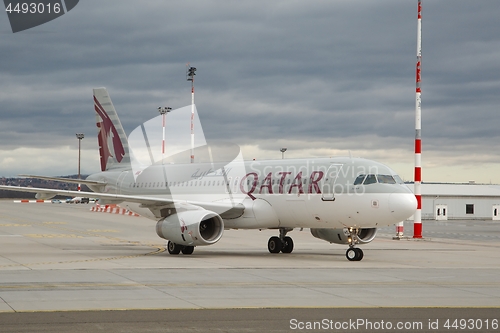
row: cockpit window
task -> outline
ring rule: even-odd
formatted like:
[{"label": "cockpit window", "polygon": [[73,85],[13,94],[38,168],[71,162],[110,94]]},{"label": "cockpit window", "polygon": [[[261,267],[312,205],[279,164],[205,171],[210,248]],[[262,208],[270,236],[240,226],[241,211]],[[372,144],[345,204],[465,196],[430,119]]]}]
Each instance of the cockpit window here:
[{"label": "cockpit window", "polygon": [[368,174],[363,184],[365,185],[377,183],[377,180],[375,175],[371,174]]},{"label": "cockpit window", "polygon": [[392,184],[396,184],[396,182],[392,175],[377,175],[378,182],[381,183]]},{"label": "cockpit window", "polygon": [[369,174],[370,175],[360,174],[362,175],[358,175],[354,182],[354,185],[359,185],[361,184],[366,185],[378,183],[387,184],[404,184],[404,183],[398,175],[385,175],[377,174],[379,175]]},{"label": "cockpit window", "polygon": [[393,175],[393,176],[395,180],[398,184],[404,184],[404,181],[397,175]]},{"label": "cockpit window", "polygon": [[354,185],[358,185],[362,184],[364,179],[365,179],[366,175],[362,174],[363,175],[359,175],[356,179],[355,178]]}]

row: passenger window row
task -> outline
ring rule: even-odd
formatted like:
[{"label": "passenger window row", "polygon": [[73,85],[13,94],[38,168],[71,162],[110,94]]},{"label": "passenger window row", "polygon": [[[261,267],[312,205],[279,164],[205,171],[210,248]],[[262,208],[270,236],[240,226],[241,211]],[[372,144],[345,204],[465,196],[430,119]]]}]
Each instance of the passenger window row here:
[{"label": "passenger window row", "polygon": [[158,182],[142,183],[144,182],[138,183],[130,183],[128,187],[139,188],[163,188],[167,187],[186,186],[218,186],[225,185],[229,186],[229,181],[226,185],[224,181],[189,181],[187,182]]},{"label": "passenger window row", "polygon": [[377,174],[379,175],[372,174],[364,175],[366,174],[362,174],[358,176],[354,182],[354,185],[361,185],[359,184],[367,185],[376,183],[393,184],[402,184],[404,183],[398,175],[385,175]]}]

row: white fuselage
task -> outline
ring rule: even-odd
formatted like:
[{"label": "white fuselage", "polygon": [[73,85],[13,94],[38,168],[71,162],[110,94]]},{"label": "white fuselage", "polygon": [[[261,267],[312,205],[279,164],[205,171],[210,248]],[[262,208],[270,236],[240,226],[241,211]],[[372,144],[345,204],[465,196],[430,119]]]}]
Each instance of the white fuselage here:
[{"label": "white fuselage", "polygon": [[[315,159],[256,161],[226,163],[186,164],[157,164],[135,173],[131,170],[108,171],[92,175],[87,179],[107,182],[106,187],[91,187],[96,192],[171,198],[176,201],[231,203],[235,205],[240,203],[245,206],[244,213],[238,217],[224,218],[224,227],[245,229],[264,228],[342,228],[346,227],[361,228],[370,228],[391,225],[406,219],[414,213],[416,206],[415,196],[393,171],[385,165],[370,160],[355,158],[319,158]],[[140,204],[125,202],[128,208],[144,216],[157,220],[151,209]],[[359,175],[378,175],[379,182],[354,185]]]}]

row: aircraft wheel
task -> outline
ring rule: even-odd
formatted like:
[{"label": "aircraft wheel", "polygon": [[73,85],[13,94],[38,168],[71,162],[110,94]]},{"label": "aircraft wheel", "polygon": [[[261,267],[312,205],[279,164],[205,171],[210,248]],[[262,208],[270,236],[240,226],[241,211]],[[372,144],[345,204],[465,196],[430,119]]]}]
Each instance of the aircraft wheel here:
[{"label": "aircraft wheel", "polygon": [[270,238],[268,242],[268,249],[270,253],[279,253],[282,249],[283,245],[279,237],[274,236]]},{"label": "aircraft wheel", "polygon": [[358,248],[354,249],[357,251],[357,256],[356,261],[361,261],[363,258],[364,254],[362,250],[363,249]]},{"label": "aircraft wheel", "polygon": [[170,241],[168,241],[167,248],[169,254],[174,255],[178,255],[180,252],[182,247],[181,246]]},{"label": "aircraft wheel", "polygon": [[294,244],[292,238],[287,236],[287,237],[284,238],[284,243],[282,247],[282,253],[291,253],[293,250]]},{"label": "aircraft wheel", "polygon": [[358,255],[356,250],[358,249],[354,248],[348,248],[346,252],[346,258],[350,261],[356,261],[356,259]]},{"label": "aircraft wheel", "polygon": [[346,258],[350,261],[361,261],[364,255],[362,250],[358,248],[349,248],[346,252]]},{"label": "aircraft wheel", "polygon": [[184,246],[182,249],[182,253],[185,255],[191,255],[194,251],[194,246]]}]

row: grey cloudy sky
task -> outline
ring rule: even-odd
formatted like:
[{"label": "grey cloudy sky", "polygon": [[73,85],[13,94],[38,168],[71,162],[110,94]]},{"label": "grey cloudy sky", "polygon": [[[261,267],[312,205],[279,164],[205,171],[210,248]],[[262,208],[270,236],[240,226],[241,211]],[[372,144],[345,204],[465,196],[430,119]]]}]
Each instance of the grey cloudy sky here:
[{"label": "grey cloudy sky", "polygon": [[[99,170],[92,88],[105,86],[109,92],[127,133],[156,115],[158,104],[179,108],[191,103],[190,85],[185,78],[186,62],[196,67],[196,104],[207,139],[224,139],[241,145],[245,159],[282,158],[278,148],[287,147],[286,157],[353,155],[377,160],[390,166],[408,180],[413,179],[417,0],[297,0],[251,1],[207,0],[178,1],[82,0],[72,11],[56,20],[13,35],[6,14],[0,17],[0,176],[12,176],[22,173],[53,175],[75,174],[77,167],[77,132],[84,132],[82,173],[91,173]],[[500,0],[423,0],[422,126],[423,138],[423,181],[471,181],[500,183]]]}]

